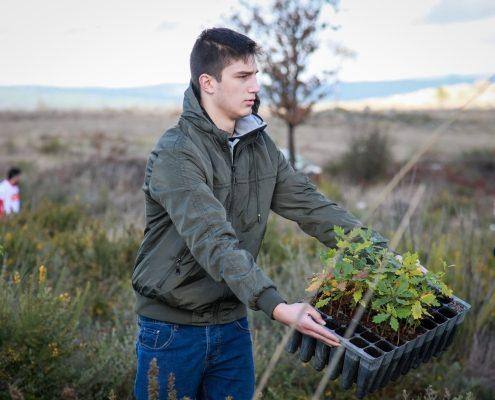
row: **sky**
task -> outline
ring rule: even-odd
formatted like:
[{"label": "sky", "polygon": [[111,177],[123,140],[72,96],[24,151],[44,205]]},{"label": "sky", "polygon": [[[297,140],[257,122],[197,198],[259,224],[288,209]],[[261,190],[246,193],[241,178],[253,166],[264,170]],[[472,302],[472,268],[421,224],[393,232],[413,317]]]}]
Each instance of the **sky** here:
[{"label": "sky", "polygon": [[[101,86],[106,87],[129,87],[168,83],[186,83],[189,79],[189,53],[196,38],[203,28],[225,25],[227,14],[239,11],[238,0],[185,0],[177,1],[133,0],[49,0],[2,0],[0,4],[0,85],[45,85],[69,87]],[[342,60],[339,78],[344,81],[369,81],[432,77],[454,74],[489,74],[495,72],[495,0],[342,0],[337,13],[328,8],[322,16],[340,29],[322,35],[320,49],[311,60],[309,68],[310,73],[316,73],[336,63],[330,46],[337,44],[351,50],[356,56]]]}]

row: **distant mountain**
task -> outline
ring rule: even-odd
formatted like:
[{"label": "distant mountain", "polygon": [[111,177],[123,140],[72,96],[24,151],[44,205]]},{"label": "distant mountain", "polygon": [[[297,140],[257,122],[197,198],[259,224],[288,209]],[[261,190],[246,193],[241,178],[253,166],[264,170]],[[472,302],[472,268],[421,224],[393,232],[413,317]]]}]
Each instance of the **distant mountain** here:
[{"label": "distant mountain", "polygon": [[359,82],[344,82],[336,85],[332,98],[343,101],[356,100],[361,100],[371,98],[379,98],[408,93],[428,88],[436,88],[442,86],[446,86],[463,83],[473,83],[482,76],[470,75],[465,76],[455,75],[450,75],[442,77],[415,79],[391,80],[387,81]]},{"label": "distant mountain", "polygon": [[[150,86],[126,88],[81,87],[67,88],[44,86],[0,86],[0,110],[32,110],[40,108],[75,109],[106,109],[141,108],[145,109],[171,107],[181,107],[183,93],[187,86],[186,84],[162,84]],[[480,76],[469,76],[452,75],[443,77],[366,82],[340,82],[333,89],[331,95],[324,100],[328,101],[336,99],[342,101],[359,100],[370,98],[380,98],[417,91],[422,89],[464,83],[473,83]]]},{"label": "distant mountain", "polygon": [[0,109],[25,109],[30,110],[40,108],[81,109],[99,109],[106,108],[117,109],[138,107],[139,108],[148,108],[178,106],[181,101],[186,84],[163,84],[143,87],[125,88],[80,87],[68,88],[45,86],[0,86]]}]

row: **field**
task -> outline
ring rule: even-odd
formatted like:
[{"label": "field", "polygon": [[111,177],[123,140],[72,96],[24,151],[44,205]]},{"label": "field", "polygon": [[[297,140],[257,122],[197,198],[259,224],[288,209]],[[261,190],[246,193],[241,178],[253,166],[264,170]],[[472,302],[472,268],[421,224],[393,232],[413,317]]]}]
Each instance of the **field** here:
[{"label": "field", "polygon": [[[93,112],[49,111],[0,113],[0,172],[15,164],[23,169],[21,188],[23,213],[0,223],[0,245],[4,248],[0,284],[0,399],[131,399],[135,362],[134,344],[136,331],[133,293],[129,282],[135,254],[142,237],[144,204],[141,186],[147,154],[160,135],[177,120],[178,112],[146,113],[134,110]],[[495,388],[495,113],[491,110],[471,110],[460,114],[458,122],[445,132],[435,146],[403,180],[368,222],[385,236],[391,237],[408,207],[411,197],[420,183],[427,189],[400,243],[399,251],[415,250],[428,268],[439,271],[442,259],[451,265],[445,276],[455,293],[473,306],[451,349],[432,363],[413,371],[393,385],[370,397],[374,399],[495,398]],[[396,170],[431,136],[433,130],[455,114],[449,110],[357,112],[340,109],[319,112],[296,131],[296,144],[301,155],[325,168],[318,185],[320,190],[362,218]],[[320,269],[319,253],[325,247],[302,232],[296,224],[272,214],[258,262],[291,302],[304,296],[305,280]],[[351,179],[342,167],[341,156],[352,154],[349,139],[362,138],[376,130],[390,140],[390,157],[382,175],[371,181]],[[322,375],[290,355],[283,354],[269,379],[263,399],[310,399]],[[250,312],[258,379],[264,371],[286,328],[258,313]],[[279,146],[286,146],[285,129],[281,122],[267,117],[269,132]],[[328,385],[324,398],[352,399],[352,392],[341,392],[336,381]]]}]

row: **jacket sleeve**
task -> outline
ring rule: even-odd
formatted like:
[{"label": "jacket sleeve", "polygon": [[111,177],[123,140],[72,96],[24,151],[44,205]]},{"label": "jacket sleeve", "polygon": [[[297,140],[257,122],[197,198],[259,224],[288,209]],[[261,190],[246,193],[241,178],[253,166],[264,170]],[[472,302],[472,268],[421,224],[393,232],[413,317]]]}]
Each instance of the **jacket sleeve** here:
[{"label": "jacket sleeve", "polygon": [[277,304],[284,302],[273,283],[258,266],[249,252],[239,247],[239,242],[231,223],[227,221],[225,208],[215,197],[207,182],[205,167],[195,153],[192,145],[183,136],[158,151],[153,165],[149,185],[150,195],[166,209],[180,236],[184,239],[194,258],[207,272],[216,281],[224,280],[237,297],[252,310],[262,309],[271,319],[273,310]]},{"label": "jacket sleeve", "polygon": [[[277,148],[278,160],[277,179],[271,205],[271,209],[276,213],[298,223],[299,227],[307,234],[316,238],[328,247],[336,247],[336,242],[333,225],[342,226],[347,233],[357,226],[367,230],[357,218],[346,210],[317,191],[316,187],[307,176],[300,172],[296,172],[281,151]],[[372,229],[372,240],[374,244],[386,248],[388,240]]]}]

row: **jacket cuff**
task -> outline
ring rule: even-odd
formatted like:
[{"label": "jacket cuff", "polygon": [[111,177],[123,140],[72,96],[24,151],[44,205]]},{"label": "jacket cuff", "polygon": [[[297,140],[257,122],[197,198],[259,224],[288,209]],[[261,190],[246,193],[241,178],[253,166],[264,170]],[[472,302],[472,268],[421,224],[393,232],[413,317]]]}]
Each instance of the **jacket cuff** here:
[{"label": "jacket cuff", "polygon": [[259,297],[257,301],[257,306],[264,312],[272,319],[274,319],[272,315],[274,309],[278,304],[283,303],[287,303],[280,295],[276,289],[271,287],[264,290]]},{"label": "jacket cuff", "polygon": [[[388,249],[389,240],[381,235],[380,233],[374,230],[371,230],[371,241],[373,244],[373,245]],[[368,229],[370,228],[365,228]]]}]

